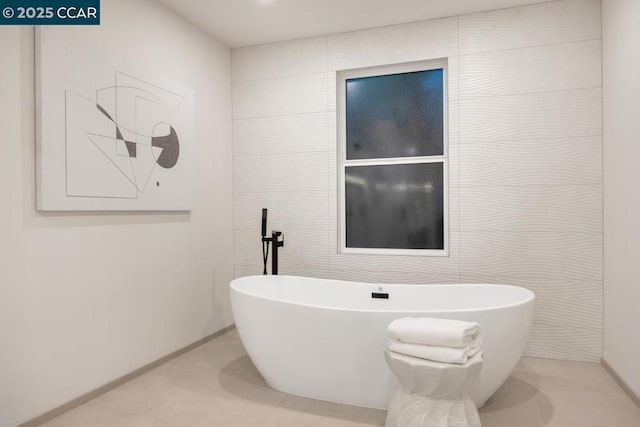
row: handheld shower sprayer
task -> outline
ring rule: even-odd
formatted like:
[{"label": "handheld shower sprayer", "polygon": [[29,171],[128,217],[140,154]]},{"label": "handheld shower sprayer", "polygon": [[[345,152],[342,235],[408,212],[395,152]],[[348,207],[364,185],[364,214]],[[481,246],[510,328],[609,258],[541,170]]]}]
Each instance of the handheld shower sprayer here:
[{"label": "handheld shower sprayer", "polygon": [[270,240],[266,239],[267,227],[267,209],[263,207],[262,212],[262,239],[263,261],[263,275],[267,275],[267,263],[269,247]]},{"label": "handheld shower sprayer", "polygon": [[266,237],[267,229],[267,210],[268,209],[264,208],[262,210],[262,237]]}]

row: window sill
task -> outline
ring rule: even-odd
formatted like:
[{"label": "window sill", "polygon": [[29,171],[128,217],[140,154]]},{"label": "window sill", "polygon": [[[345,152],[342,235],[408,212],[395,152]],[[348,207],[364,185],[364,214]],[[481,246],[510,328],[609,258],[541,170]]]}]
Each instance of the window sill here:
[{"label": "window sill", "polygon": [[437,249],[394,249],[372,248],[346,248],[344,247],[339,249],[338,254],[377,255],[406,256],[440,257],[449,257],[449,250],[446,248],[441,250]]}]

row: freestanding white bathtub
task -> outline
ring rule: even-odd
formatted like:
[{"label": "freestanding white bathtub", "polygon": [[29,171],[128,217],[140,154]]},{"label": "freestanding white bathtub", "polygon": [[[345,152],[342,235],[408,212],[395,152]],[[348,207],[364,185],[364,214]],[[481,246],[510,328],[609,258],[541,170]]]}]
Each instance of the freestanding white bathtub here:
[{"label": "freestanding white bathtub", "polygon": [[[388,342],[386,328],[392,320],[403,317],[440,317],[479,322],[482,328],[484,361],[481,373],[469,391],[477,406],[481,406],[505,381],[523,353],[534,314],[534,294],[525,288],[503,285],[383,285],[289,276],[248,276],[231,281],[231,303],[237,330],[249,356],[268,384],[277,390],[306,397],[359,406],[386,409],[397,382],[384,362],[383,349]],[[371,293],[388,293],[388,299],[373,299]]]}]

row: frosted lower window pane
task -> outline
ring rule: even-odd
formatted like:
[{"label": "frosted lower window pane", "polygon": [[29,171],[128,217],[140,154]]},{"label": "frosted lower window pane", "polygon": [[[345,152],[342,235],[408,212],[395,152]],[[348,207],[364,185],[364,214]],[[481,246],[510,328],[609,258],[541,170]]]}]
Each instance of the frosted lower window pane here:
[{"label": "frosted lower window pane", "polygon": [[346,166],[345,174],[346,247],[351,248],[425,249],[444,249],[444,225],[443,210],[444,204],[443,163],[439,163],[362,166]]}]

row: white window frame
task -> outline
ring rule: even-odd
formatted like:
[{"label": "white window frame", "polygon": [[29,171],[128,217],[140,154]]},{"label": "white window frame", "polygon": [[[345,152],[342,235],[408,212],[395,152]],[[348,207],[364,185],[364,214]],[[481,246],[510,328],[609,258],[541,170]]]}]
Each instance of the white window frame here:
[{"label": "white window frame", "polygon": [[[338,145],[337,150],[338,240],[338,253],[354,254],[427,256],[449,256],[449,215],[448,190],[449,178],[448,121],[448,64],[446,59],[425,61],[338,71],[336,76],[337,80],[337,117]],[[403,164],[424,164],[427,163],[443,163],[443,210],[444,244],[443,249],[404,249],[382,248],[352,248],[346,247],[346,211],[345,171],[348,166],[388,165]],[[346,160],[346,79],[379,76],[430,70],[443,69],[443,155],[371,159]]]}]

